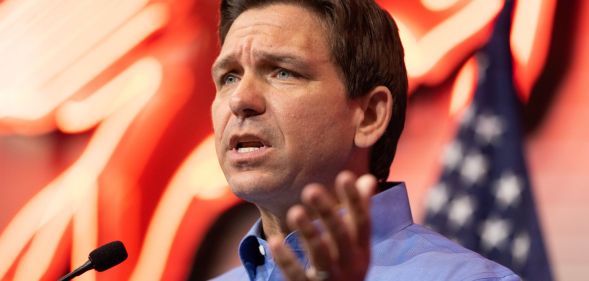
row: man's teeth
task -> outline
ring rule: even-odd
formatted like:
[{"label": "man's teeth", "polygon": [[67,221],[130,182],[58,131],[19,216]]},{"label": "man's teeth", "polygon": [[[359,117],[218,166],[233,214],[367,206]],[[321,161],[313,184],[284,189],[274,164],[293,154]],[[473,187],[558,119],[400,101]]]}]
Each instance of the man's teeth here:
[{"label": "man's teeth", "polygon": [[237,148],[237,152],[240,153],[247,153],[259,150],[261,148],[257,147],[239,147],[241,148]]}]

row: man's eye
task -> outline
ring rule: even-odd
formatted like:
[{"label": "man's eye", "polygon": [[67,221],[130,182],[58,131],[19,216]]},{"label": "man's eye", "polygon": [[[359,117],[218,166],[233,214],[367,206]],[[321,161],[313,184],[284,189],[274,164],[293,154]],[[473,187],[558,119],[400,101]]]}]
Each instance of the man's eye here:
[{"label": "man's eye", "polygon": [[279,79],[288,79],[294,76],[294,74],[293,73],[289,71],[284,69],[281,69],[277,71],[276,76]]},{"label": "man's eye", "polygon": [[230,73],[230,74],[225,75],[222,79],[223,85],[233,84],[234,83],[238,81],[240,79],[235,75]]}]

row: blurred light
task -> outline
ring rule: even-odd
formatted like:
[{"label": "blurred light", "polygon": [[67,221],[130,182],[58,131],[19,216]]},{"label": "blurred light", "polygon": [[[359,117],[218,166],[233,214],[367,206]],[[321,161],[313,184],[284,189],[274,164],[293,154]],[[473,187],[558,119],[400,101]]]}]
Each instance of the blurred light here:
[{"label": "blurred light", "polygon": [[477,63],[475,58],[471,57],[462,67],[458,73],[453,85],[451,92],[451,98],[449,112],[451,116],[463,111],[469,104],[474,94],[477,80]]},{"label": "blurred light", "polygon": [[129,280],[160,280],[164,270],[173,241],[181,222],[191,203],[194,199],[205,200],[213,200],[221,198],[228,194],[228,185],[217,161],[213,136],[208,136],[191,154],[179,168],[162,196],[156,209],[146,234],[140,256],[132,276]]},{"label": "blurred light", "polygon": [[[0,84],[0,103],[7,106],[0,106],[0,118],[20,119],[31,123],[49,114],[63,102],[69,98],[113,63],[155,31],[161,28],[168,21],[168,13],[167,4],[157,3],[145,7],[137,13],[140,6],[135,5],[119,7],[115,6],[106,11],[97,10],[98,15],[103,12],[103,16],[98,18],[105,22],[95,22],[93,28],[81,29],[71,32],[81,36],[69,38],[64,42],[72,41],[71,45],[61,46],[59,42],[65,41],[59,36],[68,36],[69,32],[65,32],[60,29],[55,30],[55,35],[50,39],[55,41],[49,48],[44,45],[33,45],[37,48],[32,54],[33,58],[25,57],[15,65],[31,65],[39,69],[33,69],[30,75],[25,72],[21,77],[14,77],[19,83],[12,85],[10,83]],[[15,52],[24,45],[28,45],[27,38],[35,38],[35,33],[20,41],[14,43],[13,48]],[[70,23],[75,28],[83,27],[86,18],[81,17],[79,21]],[[110,26],[117,23],[116,19],[125,20],[121,26]],[[5,68],[7,72],[14,71],[10,68]],[[141,4],[144,2],[130,1]],[[113,16],[115,21],[110,22]],[[42,29],[36,32],[42,33]],[[63,49],[67,47],[73,49]],[[117,27],[113,30],[108,29]]]},{"label": "blurred light", "polygon": [[405,47],[405,56],[408,73],[410,78],[419,80],[424,78],[427,74],[429,83],[436,82],[442,77],[436,73],[432,73],[436,66],[442,69],[446,69],[453,66],[449,65],[438,65],[440,61],[454,49],[458,47],[469,38],[480,31],[491,22],[501,9],[503,1],[497,0],[474,0],[456,13],[431,29],[426,34],[419,38],[411,33],[406,23],[400,23],[399,27],[401,31],[401,38]]},{"label": "blurred light", "polygon": [[516,9],[521,9],[527,11],[524,13],[515,14],[513,22],[513,29],[511,35],[511,43],[514,56],[520,61],[529,61],[532,47],[537,31],[541,7],[547,1],[540,1],[536,0],[530,1],[522,0],[524,1],[518,1]]},{"label": "blurred light", "polygon": [[[89,253],[98,246],[98,192],[99,186],[95,181],[93,186],[89,186],[86,198],[79,200],[83,200],[84,204],[80,204],[77,211],[73,215],[72,229],[73,228],[71,256],[70,263],[70,268],[77,268],[87,261]],[[90,281],[96,279],[96,272],[92,270],[77,278],[80,281]]]},{"label": "blurred light", "polygon": [[69,101],[59,108],[56,114],[56,119],[57,127],[65,132],[72,133],[82,132],[93,127],[97,124],[134,100],[145,93],[137,89],[145,89],[153,90],[153,87],[157,89],[158,85],[154,85],[150,75],[144,75],[144,73],[148,73],[153,66],[145,61],[137,63],[120,74],[90,96],[83,100],[77,101]]},{"label": "blurred light", "polygon": [[516,2],[512,31],[510,36],[515,68],[515,77],[524,101],[528,100],[532,88],[544,64],[548,51],[553,23],[554,12],[556,4],[556,0],[521,0]]},{"label": "blurred light", "polygon": [[[36,280],[46,272],[59,241],[69,222],[76,213],[81,211],[87,214],[97,214],[97,210],[88,210],[86,205],[90,203],[96,209],[95,195],[98,177],[105,167],[127,129],[136,116],[159,89],[163,73],[161,66],[158,61],[152,58],[145,58],[137,62],[122,74],[133,73],[130,86],[123,88],[131,93],[124,94],[136,97],[114,112],[99,125],[87,147],[78,160],[61,175],[38,193],[28,202],[24,206],[4,230],[0,237],[0,280],[4,275],[21,251],[25,250],[25,246],[32,238],[32,243],[17,267],[17,280]],[[81,255],[86,259],[88,253],[83,251],[86,246],[96,247],[88,244],[97,240],[91,236],[89,240],[75,236],[73,241],[79,241],[78,247],[74,247],[75,255]],[[88,234],[73,231],[75,235],[97,235],[97,233]],[[81,260],[80,256],[75,256],[73,260]],[[96,224],[96,218],[92,218],[91,223]],[[91,229],[98,229],[94,225]]]},{"label": "blurred light", "polygon": [[65,210],[56,214],[38,230],[36,232],[27,250],[21,259],[17,268],[13,281],[19,281],[40,280],[50,265],[59,243],[64,235],[65,230],[70,220],[71,214]]},{"label": "blurred light", "polygon": [[460,0],[421,0],[422,5],[428,9],[434,11],[441,11],[449,8],[456,4]]}]

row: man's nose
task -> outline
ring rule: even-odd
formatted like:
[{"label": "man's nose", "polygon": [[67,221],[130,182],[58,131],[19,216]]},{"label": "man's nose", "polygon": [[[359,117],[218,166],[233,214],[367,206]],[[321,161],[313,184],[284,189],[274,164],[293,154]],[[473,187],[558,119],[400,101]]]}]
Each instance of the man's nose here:
[{"label": "man's nose", "polygon": [[229,104],[231,110],[234,115],[241,118],[245,118],[262,114],[266,111],[266,104],[262,82],[251,76],[244,76],[231,95]]}]

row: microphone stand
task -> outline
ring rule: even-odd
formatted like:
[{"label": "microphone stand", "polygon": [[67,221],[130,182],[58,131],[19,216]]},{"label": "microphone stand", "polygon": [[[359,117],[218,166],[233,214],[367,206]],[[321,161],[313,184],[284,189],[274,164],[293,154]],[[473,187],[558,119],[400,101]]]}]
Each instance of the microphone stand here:
[{"label": "microphone stand", "polygon": [[87,260],[84,264],[73,271],[60,278],[58,281],[65,281],[73,279],[75,277],[76,277],[93,268],[92,262],[89,260]]}]

